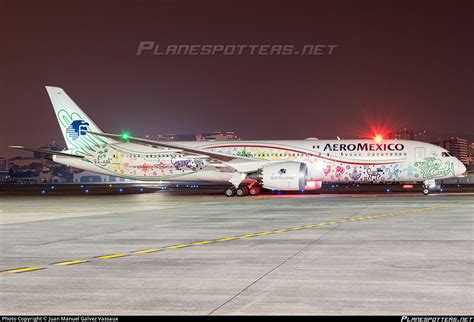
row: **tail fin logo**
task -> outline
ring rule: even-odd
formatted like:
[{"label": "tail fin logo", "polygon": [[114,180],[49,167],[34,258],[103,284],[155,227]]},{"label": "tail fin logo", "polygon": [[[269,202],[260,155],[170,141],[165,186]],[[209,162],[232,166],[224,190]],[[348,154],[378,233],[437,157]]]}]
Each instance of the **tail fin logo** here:
[{"label": "tail fin logo", "polygon": [[82,120],[74,120],[66,129],[66,135],[72,139],[74,141],[78,139],[79,137],[87,134],[89,123],[86,122]]}]

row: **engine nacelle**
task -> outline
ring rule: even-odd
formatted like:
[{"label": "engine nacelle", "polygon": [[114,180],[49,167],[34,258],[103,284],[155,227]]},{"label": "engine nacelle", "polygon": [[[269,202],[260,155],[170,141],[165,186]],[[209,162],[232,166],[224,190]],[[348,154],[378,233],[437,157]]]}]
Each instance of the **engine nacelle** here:
[{"label": "engine nacelle", "polygon": [[281,162],[265,165],[257,172],[257,180],[264,188],[290,191],[301,190],[305,188],[308,175],[308,169],[305,163],[295,162]]}]

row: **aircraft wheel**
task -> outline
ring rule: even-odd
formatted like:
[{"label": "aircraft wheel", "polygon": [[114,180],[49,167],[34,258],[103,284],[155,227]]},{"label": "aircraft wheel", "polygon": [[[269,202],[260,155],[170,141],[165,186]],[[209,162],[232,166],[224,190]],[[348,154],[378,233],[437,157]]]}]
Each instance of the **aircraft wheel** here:
[{"label": "aircraft wheel", "polygon": [[242,197],[248,195],[249,191],[248,193],[248,188],[246,187],[240,187],[236,190],[236,194],[238,197]]},{"label": "aircraft wheel", "polygon": [[235,196],[236,192],[236,189],[234,187],[230,187],[230,188],[225,189],[225,194],[227,197],[231,197]]},{"label": "aircraft wheel", "polygon": [[258,187],[253,187],[249,189],[249,195],[254,196],[259,195],[260,193],[260,188]]},{"label": "aircraft wheel", "polygon": [[429,189],[428,188],[424,188],[423,190],[423,194],[425,195],[429,195]]}]

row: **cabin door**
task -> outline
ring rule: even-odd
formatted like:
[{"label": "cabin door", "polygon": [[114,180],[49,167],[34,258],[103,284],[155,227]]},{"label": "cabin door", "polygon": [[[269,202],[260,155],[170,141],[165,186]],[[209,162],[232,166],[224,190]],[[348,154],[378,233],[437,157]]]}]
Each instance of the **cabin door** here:
[{"label": "cabin door", "polygon": [[423,147],[416,147],[415,150],[415,162],[422,162],[424,160],[425,156],[425,148]]}]

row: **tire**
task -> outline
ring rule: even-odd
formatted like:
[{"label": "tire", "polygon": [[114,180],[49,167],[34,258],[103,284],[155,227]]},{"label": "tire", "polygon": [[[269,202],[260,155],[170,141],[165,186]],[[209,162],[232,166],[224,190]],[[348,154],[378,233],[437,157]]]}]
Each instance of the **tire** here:
[{"label": "tire", "polygon": [[249,189],[249,195],[254,196],[259,195],[260,193],[260,188],[258,187],[253,187]]},{"label": "tire", "polygon": [[233,187],[232,187],[225,189],[225,191],[224,192],[227,197],[231,197],[235,196],[236,192],[236,189]]},{"label": "tire", "polygon": [[425,195],[429,195],[429,189],[428,188],[424,188],[423,190],[423,194]]},{"label": "tire", "polygon": [[243,197],[247,195],[248,194],[248,190],[247,187],[239,187],[236,191],[236,196],[241,197]]}]

